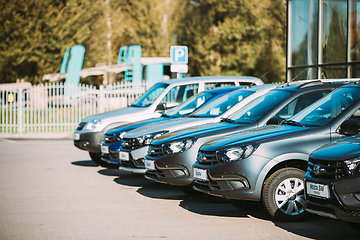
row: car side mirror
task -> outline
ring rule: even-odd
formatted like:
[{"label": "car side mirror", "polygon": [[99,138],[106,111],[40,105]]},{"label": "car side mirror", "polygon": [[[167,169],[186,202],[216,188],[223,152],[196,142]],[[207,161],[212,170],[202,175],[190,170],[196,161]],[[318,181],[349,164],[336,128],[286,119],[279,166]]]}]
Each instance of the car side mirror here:
[{"label": "car side mirror", "polygon": [[270,119],[269,119],[266,124],[267,125],[276,125],[280,124],[285,121],[285,119],[280,117],[274,117]]},{"label": "car side mirror", "polygon": [[352,135],[359,134],[360,132],[360,120],[355,118],[350,118],[342,123],[339,129],[339,133],[342,134],[350,136]]},{"label": "car side mirror", "polygon": [[166,103],[159,103],[161,104],[157,105],[156,110],[157,111],[165,111],[166,109]]}]

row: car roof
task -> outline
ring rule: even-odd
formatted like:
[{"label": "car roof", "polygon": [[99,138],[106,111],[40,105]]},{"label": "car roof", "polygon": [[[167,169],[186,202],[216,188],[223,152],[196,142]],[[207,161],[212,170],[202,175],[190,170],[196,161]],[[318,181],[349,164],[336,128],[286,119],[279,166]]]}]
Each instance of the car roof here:
[{"label": "car roof", "polygon": [[216,81],[227,81],[232,80],[248,82],[256,82],[263,83],[262,80],[256,77],[244,76],[199,76],[197,77],[191,77],[176,79],[172,79],[161,82],[162,83],[175,84],[187,82],[192,83],[192,82],[207,81],[211,80]]}]

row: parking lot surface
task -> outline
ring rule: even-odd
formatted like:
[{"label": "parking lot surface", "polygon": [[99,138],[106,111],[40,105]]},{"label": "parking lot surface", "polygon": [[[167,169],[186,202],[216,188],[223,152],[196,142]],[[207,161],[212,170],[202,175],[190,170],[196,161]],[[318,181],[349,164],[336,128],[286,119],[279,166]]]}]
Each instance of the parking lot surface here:
[{"label": "parking lot surface", "polygon": [[359,234],[342,222],[313,215],[309,220],[302,222],[277,222],[271,220],[265,211],[241,211],[226,202],[220,202],[203,195],[186,195],[176,187],[157,183],[147,180],[142,176],[115,169],[105,169],[94,165],[86,152],[75,148],[71,139],[51,140],[42,139],[36,140],[0,139],[0,239],[193,239],[277,239],[359,239]]}]

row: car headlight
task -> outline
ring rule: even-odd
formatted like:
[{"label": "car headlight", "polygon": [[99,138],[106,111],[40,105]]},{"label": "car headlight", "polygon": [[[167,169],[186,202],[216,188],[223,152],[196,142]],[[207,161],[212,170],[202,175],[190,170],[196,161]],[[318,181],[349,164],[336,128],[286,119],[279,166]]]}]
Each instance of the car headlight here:
[{"label": "car headlight", "polygon": [[95,119],[93,120],[86,125],[85,129],[90,130],[92,130],[96,128],[96,126],[97,126],[102,123],[100,119]]},{"label": "car headlight", "polygon": [[137,141],[140,146],[144,146],[149,145],[152,140],[160,136],[169,132],[170,131],[160,131],[162,132],[157,132],[143,135],[141,136],[136,138]]},{"label": "car headlight", "polygon": [[360,173],[360,158],[356,158],[354,159],[344,161],[345,165],[347,169],[348,174],[353,175],[351,174]]},{"label": "car headlight", "polygon": [[255,151],[257,147],[249,144],[250,145],[246,145],[238,147],[234,147],[226,149],[221,149],[223,150],[216,151],[216,157],[219,163],[220,162],[228,162],[243,159],[248,157]]},{"label": "car headlight", "polygon": [[162,145],[162,149],[165,154],[173,154],[185,151],[189,149],[193,146],[196,141],[197,140],[191,139],[183,139],[185,140],[176,141],[168,143],[166,143]]}]

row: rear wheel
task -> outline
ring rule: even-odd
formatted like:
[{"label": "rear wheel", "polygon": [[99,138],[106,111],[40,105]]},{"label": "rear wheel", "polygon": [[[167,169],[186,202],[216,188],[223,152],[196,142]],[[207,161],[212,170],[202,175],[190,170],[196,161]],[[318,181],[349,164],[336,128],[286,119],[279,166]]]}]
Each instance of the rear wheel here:
[{"label": "rear wheel", "polygon": [[310,214],[304,211],[305,200],[304,193],[304,184],[303,179],[305,172],[299,169],[295,168],[285,168],[277,171],[270,176],[265,182],[263,190],[263,202],[266,209],[273,218],[274,216],[277,220],[284,221],[300,221],[305,219]]}]

